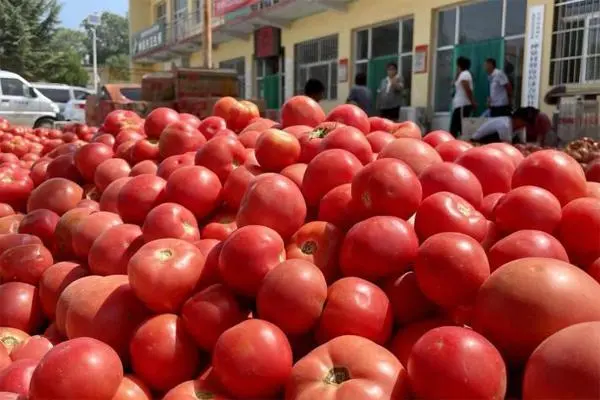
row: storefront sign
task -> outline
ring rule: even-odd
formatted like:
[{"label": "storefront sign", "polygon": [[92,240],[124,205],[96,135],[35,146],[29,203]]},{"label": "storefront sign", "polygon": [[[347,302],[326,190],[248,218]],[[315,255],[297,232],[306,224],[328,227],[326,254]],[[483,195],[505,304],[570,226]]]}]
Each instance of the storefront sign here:
[{"label": "storefront sign", "polygon": [[214,0],[214,12],[215,16],[223,16],[227,14],[238,10],[244,7],[247,7],[259,2],[258,0]]},{"label": "storefront sign", "polygon": [[265,58],[277,56],[280,54],[281,44],[281,29],[269,26],[267,26],[257,29],[254,33],[254,53],[257,58]]},{"label": "storefront sign", "polygon": [[522,98],[522,105],[538,108],[539,104],[540,88],[543,39],[544,17],[544,5],[539,5],[535,6],[530,6],[528,10],[528,27],[525,63],[524,70]]},{"label": "storefront sign", "polygon": [[348,74],[349,76],[348,65],[349,63],[347,58],[343,59],[340,59],[338,65],[338,82],[343,83],[348,81]]},{"label": "storefront sign", "polygon": [[413,73],[427,73],[428,51],[428,45],[420,45],[415,47],[414,55],[413,60]]},{"label": "storefront sign", "polygon": [[166,37],[165,32],[165,25],[161,23],[162,24],[156,24],[149,28],[143,31],[141,31],[135,34],[132,39],[132,55],[134,56],[164,46]]}]

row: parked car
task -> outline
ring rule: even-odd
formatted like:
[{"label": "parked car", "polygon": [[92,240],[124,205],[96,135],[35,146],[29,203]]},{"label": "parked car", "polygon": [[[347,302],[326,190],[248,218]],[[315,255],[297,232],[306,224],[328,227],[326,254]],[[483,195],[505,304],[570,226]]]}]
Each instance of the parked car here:
[{"label": "parked car", "polygon": [[63,113],[64,119],[67,121],[72,121],[81,123],[85,123],[85,116],[86,104],[88,97],[94,93],[91,91],[86,91],[81,93],[73,99],[69,100],[65,106]]},{"label": "parked car", "polygon": [[59,106],[60,113],[64,113],[66,105],[69,101],[85,94],[91,94],[92,92],[88,89],[81,87],[71,86],[63,84],[47,83],[33,83],[33,86]]},{"label": "parked car", "polygon": [[59,106],[54,103],[20,75],[11,72],[0,70],[0,116],[8,120],[10,124],[34,127],[52,127],[55,121],[59,119]]},{"label": "parked car", "polygon": [[[92,95],[87,98],[85,111],[86,111],[85,119],[87,124],[91,126],[99,126],[107,115],[112,111],[118,108],[125,108],[131,106],[137,106],[142,107],[146,104],[141,101],[141,85],[137,84],[106,84],[101,87],[98,95]],[[143,115],[145,110],[141,110],[135,109],[135,111]]]}]

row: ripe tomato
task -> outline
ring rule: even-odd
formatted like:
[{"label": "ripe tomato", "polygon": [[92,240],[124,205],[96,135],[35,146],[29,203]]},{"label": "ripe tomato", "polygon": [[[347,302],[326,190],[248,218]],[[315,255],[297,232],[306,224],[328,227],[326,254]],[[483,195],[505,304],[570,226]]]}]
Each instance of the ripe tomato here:
[{"label": "ripe tomato", "polygon": [[[219,338],[215,346],[212,360],[215,377],[231,395],[240,398],[267,398],[275,395],[282,390],[292,371],[292,350],[285,334],[277,327],[269,322],[256,319],[251,319],[243,322],[224,332]],[[245,351],[238,351],[240,346],[244,346]]]},{"label": "ripe tomato", "polygon": [[456,140],[449,132],[442,130],[435,130],[437,131],[432,131],[428,133],[423,137],[423,141],[431,146],[435,148],[443,143],[444,143]]},{"label": "ripe tomato", "polygon": [[495,208],[500,200],[505,194],[503,193],[493,193],[484,197],[479,210],[487,219],[491,220],[495,220]]},{"label": "ripe tomato", "polygon": [[131,172],[131,168],[125,160],[117,158],[113,158],[104,161],[95,169],[94,182],[99,191],[102,192],[106,189],[109,184],[120,178],[127,177]]},{"label": "ripe tomato", "polygon": [[351,126],[356,128],[365,135],[370,132],[370,122],[366,113],[358,106],[351,104],[343,104],[335,107],[327,116],[326,121],[331,122],[337,122],[342,123],[348,126]]},{"label": "ripe tomato", "polygon": [[55,246],[55,242],[54,233],[58,222],[60,218],[57,214],[49,210],[40,209],[27,214],[20,223],[18,231],[22,234],[30,234],[39,237],[43,242],[45,246],[51,250],[54,250]]},{"label": "ripe tomato", "polygon": [[331,149],[342,149],[348,151],[353,154],[365,165],[372,161],[373,157],[373,152],[371,146],[364,133],[357,128],[349,125],[344,126],[339,126],[327,134],[320,143],[319,153],[320,152]]},{"label": "ripe tomato", "polygon": [[80,259],[87,260],[89,251],[95,240],[99,236],[104,232],[113,227],[122,224],[123,222],[117,214],[107,212],[99,211],[84,217],[76,226],[73,231],[72,237],[73,249],[76,256]]},{"label": "ripe tomato", "polygon": [[600,398],[600,388],[598,384],[600,377],[600,357],[598,353],[590,350],[590,345],[597,345],[600,334],[600,322],[594,321],[570,326],[555,333],[539,345],[528,360],[526,367],[523,384],[523,399],[562,398]]},{"label": "ripe tomato", "polygon": [[10,354],[11,359],[14,361],[29,359],[38,362],[42,359],[49,350],[53,348],[53,344],[46,337],[40,336],[32,336],[25,341],[17,345]]},{"label": "ripe tomato", "polygon": [[394,128],[395,124],[394,122],[388,119],[379,117],[369,117],[370,129],[371,133],[378,131],[382,131],[384,132],[391,133]]},{"label": "ripe tomato", "polygon": [[395,140],[386,146],[379,152],[378,159],[390,158],[397,159],[406,163],[415,173],[418,177],[427,167],[443,161],[439,154],[428,144],[420,139],[410,138],[401,138]]},{"label": "ripe tomato", "polygon": [[243,197],[250,184],[255,180],[255,178],[263,172],[261,168],[257,166],[242,166],[232,171],[223,186],[222,196],[223,200],[229,208],[235,210],[239,209],[240,204]]},{"label": "ripe tomato", "polygon": [[39,364],[32,375],[29,398],[33,400],[40,399],[61,398],[111,399],[116,392],[123,378],[123,367],[117,354],[107,345],[97,340],[90,338],[78,338],[59,344],[49,351]]},{"label": "ripe tomato", "polygon": [[148,242],[155,240],[166,238],[171,238],[185,240],[189,242],[194,242],[200,239],[200,234],[198,224],[193,214],[186,208],[176,203],[163,203],[150,211],[145,220],[142,228],[144,240]]},{"label": "ripe tomato", "polygon": [[372,149],[372,152],[377,154],[388,144],[394,141],[395,137],[391,134],[389,132],[380,130],[372,131],[366,137]]},{"label": "ripe tomato", "polygon": [[513,176],[512,183],[513,188],[529,185],[537,186],[545,189],[554,194],[563,207],[573,200],[581,197],[585,197],[587,192],[585,175],[580,165],[571,157],[562,151],[554,150],[543,150],[532,154],[520,163]]},{"label": "ripe tomato", "polygon": [[586,170],[586,177],[587,181],[592,182],[599,182],[600,184],[600,160],[596,159],[595,161],[589,164]]},{"label": "ripe tomato", "polygon": [[494,143],[486,145],[486,147],[493,148],[500,150],[510,157],[516,168],[525,157],[523,155],[518,149],[511,145],[507,143]]},{"label": "ripe tomato", "polygon": [[60,262],[47,268],[43,274],[39,283],[39,295],[41,307],[48,318],[55,319],[56,304],[60,295],[69,284],[83,277],[88,275],[88,271],[82,265],[71,262]]},{"label": "ripe tomato", "polygon": [[530,257],[540,257],[557,259],[565,262],[569,262],[569,258],[565,249],[561,243],[555,238],[549,234],[541,231],[531,230],[522,230],[513,233],[500,240],[492,246],[488,253],[488,258],[492,272],[509,262],[520,259]]},{"label": "ripe tomato", "polygon": [[0,218],[0,234],[8,234],[17,233],[19,226],[21,222],[24,218],[24,214],[17,214],[11,215],[6,217]]},{"label": "ripe tomato", "polygon": [[351,228],[344,239],[340,254],[340,267],[344,276],[352,276],[374,281],[403,273],[407,270],[416,257],[419,244],[418,239],[411,225],[399,218],[388,216],[377,216],[365,220],[358,223]]},{"label": "ripe tomato", "polygon": [[319,104],[312,99],[306,96],[294,96],[285,102],[281,110],[281,124],[283,128],[299,125],[305,125],[311,127],[315,127],[325,120],[325,114]]},{"label": "ripe tomato", "polygon": [[424,240],[437,233],[448,232],[454,232],[463,233],[472,237],[479,242],[483,241],[487,233],[487,221],[483,215],[479,212],[469,203],[459,196],[448,192],[439,192],[430,196],[423,201],[416,212],[415,221],[415,230],[421,240]]},{"label": "ripe tomato", "polygon": [[184,154],[188,152],[196,151],[208,141],[197,128],[183,121],[178,121],[170,124],[161,133],[158,145],[160,156],[163,160],[164,159],[170,156]]},{"label": "ripe tomato", "polygon": [[214,172],[219,178],[223,184],[231,172],[238,167],[245,163],[247,156],[244,146],[235,138],[227,136],[220,136],[210,140],[196,153],[195,160],[195,165],[203,166]]},{"label": "ripe tomato", "polygon": [[30,336],[25,332],[19,329],[8,327],[0,327],[0,342],[10,355],[14,348],[27,340]]},{"label": "ripe tomato", "polygon": [[483,200],[483,190],[481,184],[475,175],[465,168],[453,163],[447,162],[433,164],[426,169],[420,174],[419,178],[423,191],[423,198],[426,198],[435,193],[444,191],[453,193],[463,198],[476,208],[479,209]]},{"label": "ripe tomato", "polygon": [[257,294],[257,308],[259,317],[273,323],[288,335],[300,335],[310,332],[317,323],[321,315],[327,296],[327,283],[321,271],[313,264],[304,260],[287,260],[277,266],[266,275]]},{"label": "ripe tomato", "polygon": [[12,362],[7,349],[4,345],[0,345],[0,373],[9,366]]},{"label": "ripe tomato", "polygon": [[15,361],[2,371],[0,371],[0,392],[5,392],[16,393],[25,398],[28,398],[29,394],[29,389],[32,375],[38,364],[38,360],[28,359]]},{"label": "ripe tomato", "polygon": [[202,274],[205,262],[205,258],[198,248],[192,244],[178,239],[159,239],[142,246],[131,258],[128,265],[128,273],[131,286],[137,297],[141,300],[152,310],[158,313],[163,312],[177,312],[183,304],[192,294]]},{"label": "ripe tomato", "polygon": [[115,135],[125,129],[129,129],[137,131],[141,130],[143,127],[143,121],[135,112],[127,110],[115,110],[108,114],[103,122],[102,129],[104,132]]},{"label": "ripe tomato", "polygon": [[87,259],[90,271],[94,274],[102,276],[117,275],[126,275],[128,263],[130,259],[144,243],[141,229],[137,225],[125,224],[121,224],[112,227],[100,234],[93,243],[89,251]]},{"label": "ripe tomato", "polygon": [[358,221],[362,219],[362,216],[365,212],[360,205],[360,203],[352,198],[352,188],[350,182],[336,187],[330,190],[321,200],[319,204],[318,216],[318,220],[332,223],[343,231],[347,231]]},{"label": "ripe tomato", "polygon": [[259,117],[259,111],[255,104],[248,101],[238,101],[231,97],[222,97],[214,104],[212,115],[223,118],[226,122],[228,127],[234,131],[239,132],[243,129],[255,118]]},{"label": "ripe tomato", "polygon": [[592,278],[579,268],[561,261],[547,258],[525,258],[508,263],[496,270],[481,287],[476,299],[472,324],[473,329],[482,334],[498,348],[508,362],[517,365],[523,364],[538,345],[549,336],[563,328],[577,323],[600,320],[600,304],[588,300],[600,296],[600,286]]},{"label": "ripe tomato", "polygon": [[160,163],[156,171],[156,175],[166,180],[168,180],[172,173],[181,168],[187,166],[193,166],[194,164],[195,153],[185,153],[187,154],[172,156],[167,158]]},{"label": "ripe tomato", "polygon": [[302,182],[307,168],[307,164],[301,163],[297,163],[289,166],[283,169],[280,174],[286,177],[291,180],[300,188],[302,187]]},{"label": "ripe tomato", "polygon": [[590,197],[595,198],[600,200],[600,183],[598,182],[587,182],[586,187],[587,185],[587,197]]},{"label": "ripe tomato", "polygon": [[241,202],[237,215],[236,222],[239,227],[251,225],[261,225],[273,229],[285,240],[289,239],[304,223],[307,213],[307,206],[300,190],[297,185],[282,175],[270,173],[259,176],[250,184]]},{"label": "ripe tomato", "polygon": [[0,202],[9,204],[12,207],[16,209],[22,209],[34,187],[33,181],[29,176],[28,171],[23,169],[13,169],[5,167],[0,167]]},{"label": "ripe tomato", "polygon": [[359,205],[365,214],[373,216],[382,215],[395,216],[406,220],[417,210],[422,198],[422,192],[421,185],[417,177],[413,172],[404,162],[394,159],[379,159],[366,166],[356,174],[352,180],[352,197]]},{"label": "ripe tomato", "polygon": [[102,194],[100,198],[99,203],[100,210],[109,212],[118,213],[117,202],[119,194],[123,186],[133,178],[128,177],[124,177],[116,180],[109,184],[106,188]]},{"label": "ripe tomato", "polygon": [[316,332],[316,336],[319,343],[324,343],[336,337],[347,335],[355,335],[364,337],[380,344],[386,343],[392,333],[393,313],[388,297],[379,287],[361,278],[347,277],[337,281],[329,287],[327,299]]},{"label": "ripe tomato", "polygon": [[3,306],[0,309],[0,326],[14,328],[30,333],[37,332],[43,323],[44,319],[38,295],[38,288],[29,284],[18,282],[8,282],[0,285],[0,302]]},{"label": "ripe tomato", "polygon": [[53,264],[53,257],[49,250],[42,245],[38,244],[30,244],[11,248],[0,254],[0,279],[4,282],[21,282],[36,286],[45,270]]},{"label": "ripe tomato", "polygon": [[74,158],[74,154],[70,153],[69,154],[61,155],[53,159],[47,166],[45,179],[56,178],[64,178],[70,180],[74,182],[80,183],[84,180],[82,176],[75,164]]},{"label": "ripe tomato", "polygon": [[424,334],[414,345],[408,363],[408,374],[410,378],[411,388],[418,397],[424,399],[459,398],[470,398],[503,399],[505,395],[507,379],[506,367],[500,353],[485,337],[467,328],[446,326],[435,328]]},{"label": "ripe tomato", "polygon": [[199,221],[209,215],[217,206],[221,198],[222,186],[217,175],[207,168],[200,166],[187,166],[177,170],[172,173],[167,182],[165,189],[165,196],[167,201],[177,203],[183,206],[192,212]]},{"label": "ripe tomato", "polygon": [[424,334],[437,327],[452,325],[451,322],[441,317],[435,318],[423,319],[401,327],[391,341],[388,348],[398,359],[403,365],[408,365],[408,361],[414,345]]},{"label": "ripe tomato", "polygon": [[164,400],[199,400],[199,396],[207,397],[212,400],[230,400],[222,394],[223,390],[219,388],[217,384],[204,378],[184,382],[173,388],[161,399]]},{"label": "ripe tomato", "polygon": [[563,208],[563,214],[558,231],[558,237],[567,251],[571,260],[576,264],[584,268],[600,257],[600,200],[593,198],[583,198],[572,201]]},{"label": "ripe tomato", "polygon": [[61,216],[68,211],[75,207],[78,202],[83,198],[83,188],[73,182],[63,178],[52,178],[44,182],[32,191],[27,202],[27,211],[30,212],[39,209],[47,209]]},{"label": "ripe tomato", "polygon": [[456,159],[456,163],[470,170],[479,180],[482,186],[484,196],[493,193],[507,193],[511,188],[511,180],[515,170],[515,166],[511,158],[502,151],[491,147],[484,146],[482,147],[476,147],[466,151],[461,156]]},{"label": "ripe tomato", "polygon": [[150,138],[155,139],[159,139],[162,133],[166,127],[173,123],[180,121],[180,116],[178,112],[172,109],[164,107],[160,107],[155,109],[146,117],[144,125],[144,131],[146,135]]},{"label": "ripe tomato", "polygon": [[371,399],[403,399],[409,394],[407,373],[401,363],[386,349],[362,337],[348,335],[336,338],[316,348],[295,364],[285,390],[285,399],[296,399],[300,398],[329,400],[350,398]]},{"label": "ripe tomato", "polygon": [[385,284],[382,286],[391,303],[394,313],[396,324],[405,325],[420,320],[434,314],[437,310],[436,305],[424,295],[417,282],[416,276],[413,271],[409,271],[387,280]]},{"label": "ripe tomato", "polygon": [[543,231],[549,233],[553,233],[556,229],[561,220],[562,212],[560,203],[553,194],[544,189],[533,186],[523,186],[512,190],[501,198],[494,209],[495,222],[500,230],[506,233],[510,233],[527,229]]},{"label": "ripe tomato", "polygon": [[74,163],[82,177],[88,182],[93,182],[96,169],[103,162],[113,157],[114,153],[112,147],[102,143],[90,143],[83,146],[76,151],[74,155]]},{"label": "ripe tomato", "polygon": [[141,380],[132,375],[125,375],[117,391],[114,396],[111,400],[151,400],[152,396],[149,389]]},{"label": "ripe tomato", "polygon": [[444,232],[431,236],[423,242],[418,251],[418,255],[414,264],[414,269],[419,286],[425,295],[435,303],[447,309],[470,305],[474,300],[480,287],[490,275],[490,269],[485,251],[476,240],[462,233]]},{"label": "ripe tomato", "polygon": [[165,201],[165,191],[166,181],[156,176],[148,174],[144,174],[132,178],[124,184],[118,192],[116,204],[119,214],[124,222],[141,225],[150,211],[155,207]]},{"label": "ripe tomato", "polygon": [[268,129],[261,133],[257,140],[255,150],[256,158],[262,168],[266,171],[278,172],[286,167],[298,162],[301,151],[300,143],[296,137],[289,133],[276,129]]},{"label": "ripe tomato", "polygon": [[236,215],[232,213],[225,212],[217,214],[213,219],[205,225],[200,234],[203,239],[216,239],[222,241],[226,240],[234,231],[238,229],[236,222]]},{"label": "ripe tomato", "polygon": [[411,121],[403,121],[405,122],[395,123],[393,126],[391,133],[397,138],[406,138],[421,139],[422,135],[422,132],[419,126],[415,123]]},{"label": "ripe tomato", "polygon": [[129,151],[127,160],[133,165],[139,164],[145,161],[152,161],[160,159],[160,154],[157,140],[139,140],[132,145]]}]

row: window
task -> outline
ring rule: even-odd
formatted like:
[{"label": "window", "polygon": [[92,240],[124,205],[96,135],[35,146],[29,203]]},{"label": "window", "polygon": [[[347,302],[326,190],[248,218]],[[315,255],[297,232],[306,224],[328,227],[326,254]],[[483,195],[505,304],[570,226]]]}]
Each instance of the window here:
[{"label": "window", "polygon": [[265,99],[265,89],[264,78],[268,76],[279,75],[279,102],[280,104],[285,97],[285,89],[284,85],[285,81],[285,69],[284,56],[282,53],[281,57],[276,56],[267,58],[257,59],[255,61],[255,75],[256,79],[255,94],[257,98]]},{"label": "window", "polygon": [[29,91],[27,87],[24,83],[17,79],[9,78],[2,78],[0,81],[0,85],[2,88],[2,94],[6,96],[17,96],[21,97],[26,96]]},{"label": "window", "polygon": [[194,0],[193,7],[194,19],[196,24],[201,24],[203,21],[203,0]]},{"label": "window", "polygon": [[163,24],[167,22],[166,8],[166,4],[165,2],[161,2],[155,5],[155,19],[156,23]]},{"label": "window", "polygon": [[[435,112],[449,112],[451,105],[455,46],[463,44],[471,44],[497,38],[504,38],[505,58],[501,64],[513,84],[514,92],[513,98],[518,106],[520,100],[524,42],[526,19],[527,0],[485,0],[441,10],[437,13],[437,39],[434,54],[434,83],[432,100]],[[470,61],[483,63],[484,60],[472,60]],[[477,84],[488,84],[485,82]]]},{"label": "window", "polygon": [[337,99],[337,84],[338,50],[338,35],[334,35],[295,44],[295,65],[296,69],[295,78],[295,93],[299,94],[303,92],[305,83],[309,79],[318,79],[323,83],[326,89],[324,98],[328,100],[333,100]]},{"label": "window", "polygon": [[45,96],[51,100],[56,103],[67,103],[70,99],[70,93],[69,89],[62,89],[42,88],[37,89]]},{"label": "window", "polygon": [[186,28],[187,0],[175,0],[172,2],[173,6],[173,33],[175,38],[178,39],[184,38],[186,35]]},{"label": "window", "polygon": [[80,100],[84,100],[92,93],[90,93],[86,91],[78,90],[74,90],[74,93],[75,99]]},{"label": "window", "polygon": [[600,0],[557,0],[555,4],[555,17],[553,31],[550,72],[550,85],[564,84],[587,83],[600,81]]},{"label": "window", "polygon": [[241,57],[230,60],[219,62],[219,68],[235,70],[237,73],[239,89],[240,97],[245,99],[245,57]]},{"label": "window", "polygon": [[[397,62],[399,72],[403,78],[405,87],[403,94],[403,105],[410,105],[412,77],[412,61],[414,20],[410,17],[395,22],[360,30],[355,32],[354,74],[363,73],[368,74],[368,84],[374,95],[377,90],[380,82],[386,74],[385,69],[387,62]],[[371,63],[373,71],[368,67]]]},{"label": "window", "polygon": [[141,88],[121,88],[120,91],[121,95],[129,100],[134,101],[141,101]]}]

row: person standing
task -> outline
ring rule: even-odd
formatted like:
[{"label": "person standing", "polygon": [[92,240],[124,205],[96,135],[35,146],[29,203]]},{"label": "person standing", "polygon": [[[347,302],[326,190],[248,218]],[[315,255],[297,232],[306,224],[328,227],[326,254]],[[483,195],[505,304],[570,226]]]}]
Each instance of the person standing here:
[{"label": "person standing", "polygon": [[512,106],[511,108],[512,86],[507,76],[504,72],[497,68],[496,60],[492,58],[488,58],[485,62],[484,67],[488,75],[490,97],[489,95],[488,102],[491,117],[511,116]]},{"label": "person standing", "polygon": [[471,63],[469,59],[464,57],[459,57],[456,62],[457,70],[457,75],[454,84],[455,92],[452,101],[452,112],[450,129],[450,133],[455,137],[459,137],[462,133],[462,118],[466,117],[470,117],[476,107],[476,103],[474,99],[473,90],[473,79],[469,70]]},{"label": "person standing", "polygon": [[365,111],[366,115],[371,115],[371,111],[372,95],[371,90],[367,86],[367,78],[366,74],[362,73],[358,73],[355,78],[355,84],[350,91],[347,99],[347,103],[351,103],[356,105]]},{"label": "person standing", "polygon": [[403,78],[399,75],[397,64],[392,62],[387,65],[387,76],[382,80],[378,90],[377,105],[380,117],[389,119],[393,121],[398,121],[400,117],[400,110],[402,101],[403,83]]}]

